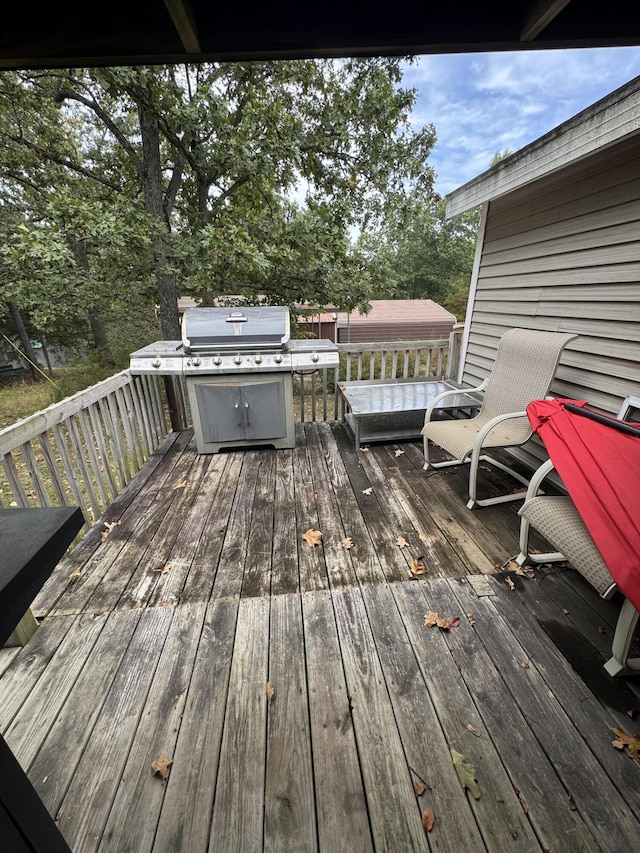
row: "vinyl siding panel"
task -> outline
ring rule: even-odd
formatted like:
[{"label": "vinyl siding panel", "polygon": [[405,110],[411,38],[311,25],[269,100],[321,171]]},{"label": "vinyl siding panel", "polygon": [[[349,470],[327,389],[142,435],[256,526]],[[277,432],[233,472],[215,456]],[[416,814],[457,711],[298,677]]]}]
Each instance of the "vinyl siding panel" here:
[{"label": "vinyl siding panel", "polygon": [[[490,372],[500,336],[511,327],[575,332],[580,335],[564,352],[551,393],[585,400],[606,411],[616,414],[625,396],[640,393],[640,142],[637,137],[595,153],[590,157],[489,203],[485,233],[470,324],[463,383],[474,386]],[[545,456],[543,447],[530,443],[515,455],[534,465]]]}]

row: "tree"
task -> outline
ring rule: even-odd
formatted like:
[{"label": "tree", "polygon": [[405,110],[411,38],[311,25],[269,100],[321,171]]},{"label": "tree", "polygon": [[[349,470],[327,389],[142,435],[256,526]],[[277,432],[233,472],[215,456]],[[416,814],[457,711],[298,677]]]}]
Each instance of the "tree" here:
[{"label": "tree", "polygon": [[[193,293],[237,291],[254,296],[268,289],[268,297],[283,302],[295,281],[295,297],[319,304],[340,298],[345,271],[349,272],[350,298],[365,304],[370,292],[365,258],[356,252],[348,238],[353,227],[371,228],[400,203],[408,180],[429,188],[433,176],[425,163],[434,137],[431,127],[413,133],[407,121],[416,93],[401,89],[400,59],[361,59],[346,61],[323,60],[159,68],[103,69],[89,71],[39,72],[28,77],[29,86],[67,107],[69,120],[82,123],[84,144],[98,154],[80,159],[53,150],[56,164],[95,180],[109,191],[141,191],[147,213],[153,224],[155,282],[163,337],[177,337],[176,277]],[[301,181],[306,187],[305,206],[295,205],[290,196]],[[42,152],[42,146],[23,136],[11,142]]]},{"label": "tree", "polygon": [[459,319],[464,312],[473,263],[479,215],[477,210],[450,220],[445,220],[445,202],[436,194],[424,194],[421,188],[415,188],[398,214],[387,226],[374,236],[364,235],[362,241],[366,251],[377,260],[380,276],[380,296],[393,294],[396,298],[431,299],[451,310]]}]

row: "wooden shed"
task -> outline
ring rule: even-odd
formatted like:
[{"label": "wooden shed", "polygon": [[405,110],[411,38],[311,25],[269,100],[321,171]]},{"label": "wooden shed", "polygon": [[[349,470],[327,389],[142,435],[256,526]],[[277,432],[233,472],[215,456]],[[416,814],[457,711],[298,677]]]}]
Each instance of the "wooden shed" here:
[{"label": "wooden shed", "polygon": [[371,312],[362,315],[359,311],[337,313],[338,343],[376,342],[404,340],[428,340],[448,338],[456,321],[456,317],[430,299],[421,300],[371,300]]},{"label": "wooden shed", "polygon": [[466,320],[460,379],[466,384],[475,384],[489,373],[500,336],[510,327],[576,332],[580,336],[565,349],[551,392],[586,401],[608,412],[617,413],[624,398],[640,390],[640,76],[447,196],[447,216],[451,217],[482,204],[482,215]]}]

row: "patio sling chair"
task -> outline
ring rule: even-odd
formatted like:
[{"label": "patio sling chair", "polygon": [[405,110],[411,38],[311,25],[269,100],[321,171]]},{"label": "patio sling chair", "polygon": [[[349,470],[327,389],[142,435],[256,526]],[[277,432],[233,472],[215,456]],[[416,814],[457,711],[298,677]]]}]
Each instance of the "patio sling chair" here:
[{"label": "patio sling chair", "polygon": [[[528,561],[540,564],[567,560],[596,590],[604,600],[610,599],[618,588],[577,509],[569,496],[537,496],[537,491],[542,481],[555,467],[550,459],[540,466],[531,479],[525,502],[519,512],[521,518],[519,544],[520,552],[514,561],[521,565]],[[612,643],[612,656],[603,666],[611,676],[622,676],[640,673],[640,658],[628,659],[629,651],[639,615],[632,603],[625,597],[617,622]],[[531,551],[528,544],[530,527],[534,527],[558,551],[546,553]]]},{"label": "patio sling chair", "polygon": [[[526,414],[526,406],[533,400],[546,397],[564,347],[578,336],[574,334],[531,330],[515,328],[505,332],[499,343],[491,373],[477,388],[463,390],[468,393],[485,391],[482,404],[477,416],[469,419],[431,420],[437,403],[449,394],[461,393],[455,390],[444,392],[436,397],[426,411],[422,433],[424,441],[425,470],[469,463],[469,508],[522,499],[524,494],[518,492],[479,500],[477,496],[477,478],[480,460],[486,461],[508,473],[526,487],[529,481],[510,467],[482,453],[486,448],[504,448],[523,444],[532,436],[532,429]],[[429,440],[441,447],[455,458],[435,463],[429,457]]]}]

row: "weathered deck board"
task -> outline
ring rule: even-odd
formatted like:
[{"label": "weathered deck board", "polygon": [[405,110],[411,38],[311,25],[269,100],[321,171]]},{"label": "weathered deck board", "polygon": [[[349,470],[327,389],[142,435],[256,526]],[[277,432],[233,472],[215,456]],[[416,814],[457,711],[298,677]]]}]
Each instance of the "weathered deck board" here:
[{"label": "weathered deck board", "polygon": [[[517,588],[512,593],[495,567],[517,549],[517,504],[468,511],[465,504],[466,475],[451,468],[424,476],[419,443],[379,445],[359,453],[340,424],[299,424],[295,450],[250,449],[209,456],[195,454],[191,432],[173,436],[142,469],[104,518],[116,525],[104,540],[97,524],[37,597],[43,623],[26,648],[4,661],[0,679],[0,726],[76,853],[276,851],[519,851],[628,849],[640,830],[640,765],[612,747],[611,725],[638,733],[640,723],[626,713],[638,705],[640,688],[603,672],[620,601],[603,602],[574,572],[539,568],[531,581],[513,574]],[[475,768],[482,796],[476,801],[461,787],[449,749],[458,749]],[[424,627],[424,614],[432,608],[462,621],[447,632]],[[173,761],[167,782],[152,775],[151,764],[163,752]],[[322,543],[312,548],[301,537],[308,528],[322,531]],[[415,579],[409,563],[421,554],[429,572]],[[427,835],[420,822],[424,809],[433,809],[435,824]],[[496,491],[502,486],[499,473],[486,471],[486,489]],[[276,692],[268,703],[267,680]]]}]

